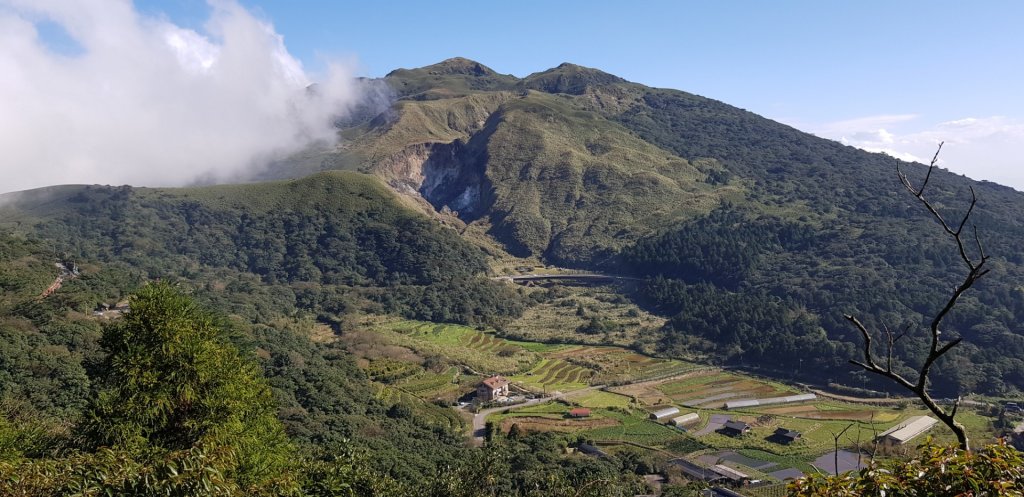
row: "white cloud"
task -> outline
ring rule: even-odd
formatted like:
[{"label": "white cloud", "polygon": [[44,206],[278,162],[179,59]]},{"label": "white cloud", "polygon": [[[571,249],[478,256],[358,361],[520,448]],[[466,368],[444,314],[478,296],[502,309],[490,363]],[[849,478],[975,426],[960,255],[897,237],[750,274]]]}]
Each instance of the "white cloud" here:
[{"label": "white cloud", "polygon": [[[212,13],[202,33],[138,13],[128,0],[0,0],[0,174],[0,192],[63,183],[102,183],[156,186],[188,184],[198,179],[225,180],[242,177],[270,161],[316,142],[336,140],[332,122],[358,102],[362,94],[348,67],[333,64],[318,80],[317,92],[305,91],[312,78],[287,50],[282,37],[271,26],[231,0],[211,0]],[[82,54],[67,56],[50,50],[37,33],[35,23],[43,19],[61,25],[83,48]]]},{"label": "white cloud", "polygon": [[934,123],[923,123],[919,116],[911,114],[871,116],[825,124],[816,128],[814,133],[869,151],[886,153],[901,160],[923,162],[930,161],[939,143],[944,142],[940,162],[942,166],[975,179],[992,181],[1024,190],[1024,162],[1017,150],[1024,139],[1024,122],[1003,116],[969,117]]}]

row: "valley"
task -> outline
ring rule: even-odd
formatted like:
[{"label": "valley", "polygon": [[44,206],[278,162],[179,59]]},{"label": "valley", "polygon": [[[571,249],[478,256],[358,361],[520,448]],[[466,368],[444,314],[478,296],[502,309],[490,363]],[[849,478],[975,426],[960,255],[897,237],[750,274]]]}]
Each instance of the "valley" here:
[{"label": "valley", "polygon": [[[224,478],[225,494],[282,495],[631,496],[654,490],[644,477],[663,475],[674,492],[725,482],[752,495],[782,495],[792,478],[860,467],[868,453],[885,464],[900,464],[928,437],[941,446],[957,441],[942,424],[925,431],[929,411],[893,383],[849,364],[863,355],[863,337],[844,315],[857,315],[874,330],[903,329],[889,344],[887,366],[909,375],[927,359],[930,317],[942,308],[963,269],[952,244],[897,182],[891,158],[824,140],[710,98],[635,84],[597,70],[566,63],[519,79],[458,57],[422,68],[396,70],[380,81],[394,91],[390,109],[335,123],[342,145],[278,160],[253,183],[163,188],[69,184],[0,196],[0,450],[0,488],[20,488],[22,472],[54,473],[32,495],[46,495],[70,477],[116,492],[199,457],[209,463],[186,463]],[[1024,387],[1023,195],[1016,190],[911,163],[901,171],[932,178],[928,197],[949,213],[973,209],[978,245],[992,255],[992,271],[945,315],[942,338],[956,344],[930,370],[928,388],[982,446],[1019,424],[1018,402]],[[169,435],[191,422],[196,401],[210,401],[215,418],[235,439],[176,438]],[[119,353],[161,358],[152,371],[112,376]],[[250,411],[279,445],[262,455],[243,429]],[[155,317],[183,324],[156,329],[137,314],[132,299],[141,293]],[[197,349],[228,358],[233,371],[219,371],[217,360],[193,361]],[[201,384],[177,391],[179,372],[198,364],[208,368],[184,378]],[[141,383],[149,387],[130,403],[110,401]],[[267,464],[237,465],[236,445]],[[82,476],[59,467],[109,468]],[[222,376],[246,388],[219,389]],[[331,481],[349,494],[316,486]],[[596,480],[608,485],[582,494]]]},{"label": "valley", "polygon": [[[868,452],[880,453],[875,438],[890,429],[929,413],[918,402],[861,399],[856,404],[817,396],[789,403],[735,406],[729,404],[751,399],[770,399],[807,394],[807,387],[754,376],[737,369],[649,356],[621,346],[567,342],[562,331],[568,325],[584,326],[574,306],[558,306],[562,299],[581,301],[609,293],[613,288],[556,285],[532,291],[556,295],[553,308],[540,307],[547,318],[543,325],[529,313],[521,319],[533,322],[533,338],[549,338],[549,343],[508,338],[504,332],[486,328],[386,319],[371,319],[360,323],[368,335],[343,337],[352,351],[376,351],[360,362],[374,380],[434,405],[447,405],[464,420],[459,428],[477,444],[490,437],[489,429],[519,436],[529,433],[555,433],[572,443],[590,444],[611,455],[623,449],[638,450],[667,464],[707,469],[721,463],[757,481],[765,493],[797,475],[832,471],[832,455],[838,446],[843,451],[865,449],[859,468],[868,463]],[[992,408],[983,401],[959,414],[975,441],[994,438]],[[478,403],[475,386],[491,374],[507,377],[513,394],[509,403]],[[747,423],[752,429],[741,437],[721,434],[725,420]],[[622,303],[602,309],[598,315],[621,316],[630,304]],[[694,412],[698,419],[680,427],[671,426],[670,419]],[[799,439],[788,443],[777,439],[777,429],[799,433]],[[905,445],[886,445],[889,454],[906,453],[919,439]],[[927,434],[942,443],[955,440],[938,427]],[[678,413],[656,420],[651,419],[653,411],[675,409]],[[570,414],[584,408],[584,417]],[[517,330],[515,321],[503,329]]]}]

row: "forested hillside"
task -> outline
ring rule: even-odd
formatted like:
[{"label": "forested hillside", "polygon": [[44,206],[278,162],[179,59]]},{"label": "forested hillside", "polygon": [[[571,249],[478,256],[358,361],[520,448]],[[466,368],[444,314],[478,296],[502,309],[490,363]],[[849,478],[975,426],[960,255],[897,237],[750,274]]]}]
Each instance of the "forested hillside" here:
[{"label": "forested hillside", "polygon": [[[385,78],[397,97],[390,110],[341,122],[342,146],[320,157],[323,171],[308,176],[310,157],[276,163],[273,182],[171,189],[100,186],[61,186],[0,196],[0,489],[35,495],[74,495],[75,484],[117,493],[137,490],[152,478],[172,486],[178,468],[213,468],[224,491],[272,495],[575,495],[584,481],[608,482],[587,495],[631,495],[644,490],[628,457],[602,459],[565,455],[566,438],[550,434],[505,436],[481,451],[466,447],[467,422],[440,398],[431,403],[380,382],[392,364],[383,359],[371,369],[340,337],[364,339],[388,319],[463,324],[470,333],[487,330],[466,353],[494,355],[515,363],[518,349],[499,347],[516,318],[557,314],[566,307],[578,324],[545,336],[543,326],[530,327],[530,338],[564,342],[573,331],[667,357],[700,358],[773,376],[870,390],[891,387],[847,365],[860,354],[860,335],[841,316],[854,313],[870,325],[910,331],[895,347],[897,371],[923,361],[924,326],[962,276],[956,249],[898,181],[893,159],[827,141],[716,101],[679,91],[648,88],[596,70],[567,64],[523,78],[501,75],[474,61],[454,59],[424,68],[394,71]],[[964,213],[973,187],[979,200],[972,217],[993,270],[962,299],[944,322],[944,339],[964,339],[931,373],[938,395],[1016,395],[1024,387],[1024,193],[937,170],[928,198],[952,219]],[[631,283],[577,300],[557,291],[530,291],[492,278],[548,264],[614,274]],[[388,345],[443,382],[458,383],[465,365],[447,357],[395,345],[413,339],[392,330]],[[546,376],[577,369],[568,356],[551,369]],[[175,322],[171,335],[146,327],[163,319]],[[903,170],[916,179],[925,167],[909,163]],[[206,381],[228,365],[223,384]],[[159,387],[187,377],[180,391]],[[133,364],[153,364],[153,379]],[[272,440],[264,452],[251,438]]]},{"label": "forested hillside", "polygon": [[[956,250],[898,181],[894,159],[819,138],[717,101],[680,91],[645,87],[593,69],[567,64],[520,79],[499,75],[472,60],[453,59],[425,68],[395,71],[386,78],[399,97],[391,112],[344,131],[353,139],[346,153],[361,159],[362,168],[386,179],[396,191],[425,198],[440,212],[455,211],[463,221],[486,231],[512,253],[568,266],[656,278],[637,298],[673,319],[663,333],[661,348],[667,353],[680,353],[688,347],[713,352],[726,361],[778,371],[799,371],[810,379],[871,386],[844,364],[861,338],[841,317],[850,312],[873,322],[918,333],[923,318],[932,315],[959,274]],[[981,392],[997,394],[1024,387],[1024,294],[1019,283],[1024,275],[1024,194],[992,183],[974,181],[939,169],[932,177],[929,198],[952,218],[966,210],[972,186],[980,199],[972,217],[995,269],[948,320],[948,333],[965,338],[963,347],[941,364],[938,381],[946,394]],[[919,343],[910,338],[899,345],[899,357],[911,365],[919,361]],[[924,165],[904,164],[904,169],[913,179],[924,175]],[[985,364],[984,371],[962,365]]]},{"label": "forested hillside", "polygon": [[[6,215],[25,229],[40,220],[58,219],[30,228],[68,252],[143,269],[151,276],[166,271],[188,277],[203,267],[227,268],[288,285],[306,282],[299,304],[335,320],[352,298],[418,319],[461,322],[497,321],[520,312],[521,304],[499,287],[474,277],[486,268],[483,253],[462,242],[456,232],[485,233],[512,255],[568,266],[657,278],[635,298],[673,319],[660,336],[662,351],[676,355],[689,347],[717,355],[722,361],[790,372],[789,358],[803,357],[814,365],[796,368],[809,379],[870,385],[845,365],[860,337],[840,316],[848,312],[897,329],[930,315],[956,277],[957,254],[899,184],[893,159],[824,140],[723,103],[681,91],[648,88],[593,69],[567,64],[520,79],[498,74],[475,61],[452,59],[426,68],[396,70],[385,78],[398,98],[389,111],[346,123],[336,160],[383,180],[398,197],[367,176],[335,172],[292,183],[222,187],[178,192],[103,188],[54,189]],[[972,218],[995,268],[950,318],[948,333],[964,337],[964,345],[939,368],[946,393],[1003,393],[1024,387],[1022,308],[1024,195],[1011,189],[937,170],[929,197],[952,217],[965,210],[973,186],[980,200]],[[900,345],[899,358],[911,365],[918,359],[914,339]],[[922,164],[904,165],[911,178],[924,173]],[[284,161],[274,173],[284,177],[294,173]],[[409,207],[381,211],[379,205],[397,203]],[[984,362],[986,371],[956,366]],[[410,255],[395,247],[416,247]]]},{"label": "forested hillside", "polygon": [[[484,257],[481,251],[403,204],[375,180],[366,176],[325,174],[299,182],[202,189],[153,191],[126,188],[84,187],[21,196],[18,209],[4,211],[14,232],[0,236],[0,457],[0,494],[73,495],[78,491],[140,495],[408,495],[412,487],[427,495],[561,495],[597,474],[620,483],[592,495],[632,495],[639,483],[614,462],[562,458],[558,439],[545,434],[494,445],[482,452],[466,446],[464,422],[450,409],[406,395],[384,395],[337,338],[357,314],[389,312],[438,321],[499,321],[520,312],[523,304],[517,291],[483,278]],[[51,295],[40,295],[59,276],[63,283]],[[301,259],[284,269],[282,260]]]}]

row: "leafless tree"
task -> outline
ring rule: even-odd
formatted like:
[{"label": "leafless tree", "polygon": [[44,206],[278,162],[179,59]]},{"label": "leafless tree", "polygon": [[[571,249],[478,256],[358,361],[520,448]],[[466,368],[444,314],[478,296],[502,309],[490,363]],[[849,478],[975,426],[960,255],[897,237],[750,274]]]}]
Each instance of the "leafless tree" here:
[{"label": "leafless tree", "polygon": [[[855,424],[851,423],[838,433],[834,432],[830,432],[834,439],[834,471],[836,476],[838,476],[840,472],[838,463],[839,459],[839,441],[845,432],[851,428]],[[856,449],[859,451],[859,447]]]},{"label": "leafless tree", "polygon": [[926,188],[933,173],[942,147],[941,142],[919,188],[915,187],[897,162],[897,174],[903,186],[921,202],[942,227],[946,234],[955,241],[960,257],[967,271],[966,277],[955,288],[945,304],[933,318],[929,326],[930,342],[927,356],[917,371],[917,379],[909,378],[893,369],[895,343],[907,332],[895,333],[887,326],[882,326],[886,349],[884,356],[876,356],[872,348],[872,337],[878,334],[871,331],[857,318],[851,315],[843,316],[861,332],[864,340],[864,357],[863,361],[851,360],[852,363],[868,371],[890,379],[914,393],[934,415],[946,425],[955,434],[962,449],[969,450],[969,442],[964,426],[954,419],[962,399],[957,399],[948,411],[942,407],[932,398],[928,388],[928,376],[935,361],[948,352],[961,341],[960,337],[947,341],[942,340],[940,327],[943,320],[953,308],[961,296],[989,271],[985,266],[988,259],[978,235],[977,226],[971,226],[972,240],[965,240],[964,232],[977,201],[973,187],[970,188],[971,200],[969,207],[958,223],[951,225],[925,196]]}]

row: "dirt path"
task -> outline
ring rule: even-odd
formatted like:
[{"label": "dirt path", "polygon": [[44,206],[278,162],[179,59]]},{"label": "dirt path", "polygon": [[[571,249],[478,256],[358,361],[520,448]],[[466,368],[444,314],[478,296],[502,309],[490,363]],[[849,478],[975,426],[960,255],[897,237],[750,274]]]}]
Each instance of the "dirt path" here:
[{"label": "dirt path", "polygon": [[76,278],[79,275],[77,265],[72,265],[71,269],[64,263],[59,262],[55,264],[60,270],[61,274],[55,278],[54,282],[41,294],[39,298],[43,299],[51,295],[62,287],[64,281]]}]

